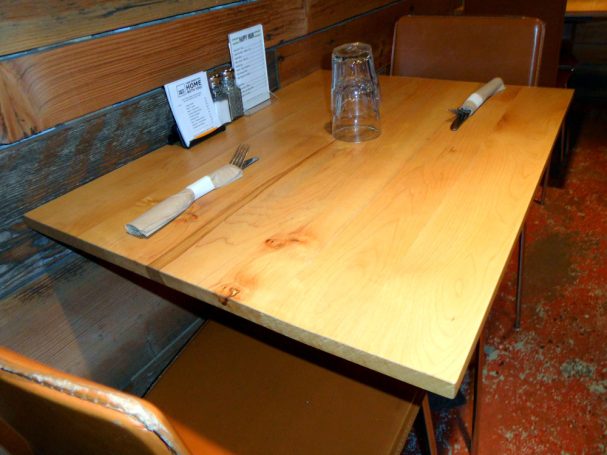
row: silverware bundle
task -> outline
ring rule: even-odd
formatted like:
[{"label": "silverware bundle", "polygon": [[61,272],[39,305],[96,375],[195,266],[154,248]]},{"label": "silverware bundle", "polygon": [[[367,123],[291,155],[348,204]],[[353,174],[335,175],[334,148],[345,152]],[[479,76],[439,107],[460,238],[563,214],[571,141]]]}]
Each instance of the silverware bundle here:
[{"label": "silverware bundle", "polygon": [[125,226],[128,233],[138,237],[147,238],[181,214],[196,200],[209,192],[222,187],[242,177],[244,169],[257,161],[257,157],[245,159],[250,146],[241,143],[237,148],[230,162],[208,175],[203,177],[182,190],[159,203]]},{"label": "silverware bundle", "polygon": [[496,77],[468,97],[462,105],[456,109],[451,110],[456,116],[451,125],[451,130],[454,131],[458,130],[462,123],[469,117],[490,97],[496,93],[504,90],[505,86],[502,79],[498,77]]}]

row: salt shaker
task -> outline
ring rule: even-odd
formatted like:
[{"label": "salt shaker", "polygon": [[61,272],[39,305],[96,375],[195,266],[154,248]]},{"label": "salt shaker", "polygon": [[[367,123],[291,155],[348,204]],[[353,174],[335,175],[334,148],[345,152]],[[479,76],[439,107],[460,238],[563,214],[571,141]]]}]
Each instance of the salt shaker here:
[{"label": "salt shaker", "polygon": [[222,83],[225,93],[227,94],[230,111],[232,119],[236,119],[244,114],[242,99],[242,94],[240,88],[236,85],[234,69],[230,67],[222,71]]},{"label": "salt shaker", "polygon": [[230,112],[228,96],[223,86],[221,74],[217,73],[210,76],[209,80],[211,93],[216,110],[221,124],[229,123],[233,119]]}]

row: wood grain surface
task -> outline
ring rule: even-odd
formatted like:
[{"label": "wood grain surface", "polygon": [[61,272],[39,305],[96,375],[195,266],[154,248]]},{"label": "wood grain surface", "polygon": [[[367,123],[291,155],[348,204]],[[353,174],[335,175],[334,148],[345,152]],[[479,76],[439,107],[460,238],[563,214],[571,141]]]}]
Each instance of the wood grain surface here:
[{"label": "wood grain surface", "polygon": [[0,55],[10,54],[49,45],[141,23],[230,3],[235,3],[236,0],[164,0],[150,2],[140,2],[132,0],[107,0],[102,2],[90,0],[67,1],[63,0],[35,0],[19,1],[3,1],[0,11]]},{"label": "wood grain surface", "polygon": [[[325,128],[329,119],[329,72],[317,72],[277,92],[279,100],[255,115],[240,119],[226,131],[188,153],[174,147],[164,147],[27,214],[30,225],[50,236],[298,340],[438,394],[451,397],[455,395],[555,139],[571,97],[572,91],[511,86],[488,101],[456,134],[448,129],[453,116],[447,110],[460,104],[478,85],[474,83],[382,77],[382,135],[376,140],[360,144],[336,142]],[[246,171],[244,178],[199,200],[178,219],[146,241],[125,234],[124,225],[157,202],[225,163],[241,142],[246,142],[261,161]]]}]

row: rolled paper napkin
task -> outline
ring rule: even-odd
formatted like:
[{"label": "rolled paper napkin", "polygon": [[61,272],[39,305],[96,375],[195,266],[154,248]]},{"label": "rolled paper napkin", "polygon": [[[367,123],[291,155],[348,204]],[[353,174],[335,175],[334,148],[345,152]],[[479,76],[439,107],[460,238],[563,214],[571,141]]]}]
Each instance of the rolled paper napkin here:
[{"label": "rolled paper napkin", "polygon": [[188,186],[178,193],[173,195],[159,203],[125,226],[127,232],[137,237],[146,238],[150,236],[182,213],[197,199],[211,191],[226,185],[242,177],[243,173],[242,169],[232,164],[227,164],[208,175],[200,179]]},{"label": "rolled paper napkin", "polygon": [[505,87],[503,80],[497,77],[491,80],[478,90],[469,96],[459,109],[466,110],[470,116],[490,97],[496,93],[503,91]]}]

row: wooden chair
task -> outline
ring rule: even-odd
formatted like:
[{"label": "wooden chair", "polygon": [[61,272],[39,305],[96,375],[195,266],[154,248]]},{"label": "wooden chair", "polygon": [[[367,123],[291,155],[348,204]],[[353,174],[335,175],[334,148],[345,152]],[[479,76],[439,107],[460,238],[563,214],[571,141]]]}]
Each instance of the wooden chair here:
[{"label": "wooden chair", "polygon": [[420,406],[429,418],[426,394],[420,390],[328,355],[320,354],[287,339],[285,350],[216,322],[207,322],[162,375],[144,400],[50,368],[6,349],[0,347],[0,441],[10,453],[83,454],[220,454],[235,453],[258,454],[313,454],[400,453]]},{"label": "wooden chair", "polygon": [[542,22],[534,18],[510,17],[427,16],[406,16],[399,19],[395,27],[392,57],[391,74],[409,76],[485,82],[496,76],[500,76],[506,84],[523,85],[537,85],[544,37],[544,26]]}]

